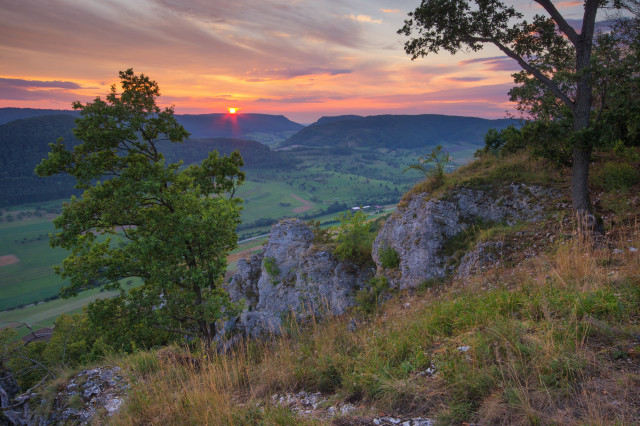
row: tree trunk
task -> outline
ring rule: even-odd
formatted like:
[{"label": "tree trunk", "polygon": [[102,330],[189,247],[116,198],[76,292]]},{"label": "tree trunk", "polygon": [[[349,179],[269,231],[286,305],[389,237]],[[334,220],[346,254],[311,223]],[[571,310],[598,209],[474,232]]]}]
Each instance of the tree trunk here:
[{"label": "tree trunk", "polygon": [[592,213],[593,209],[590,201],[588,184],[589,164],[590,164],[591,150],[576,146],[573,150],[573,160],[571,186],[572,207],[577,214]]},{"label": "tree trunk", "polygon": [[[593,207],[590,200],[589,189],[589,172],[592,148],[589,141],[574,140],[572,168],[571,187],[572,208],[578,220],[578,226],[583,230],[601,230],[593,213]],[[590,103],[585,103],[587,97],[589,101],[590,96],[584,96],[582,100],[578,94],[576,113],[574,116],[574,129],[578,138],[583,137],[588,137],[584,131],[588,129],[589,123]],[[581,100],[587,105],[579,105]]]},{"label": "tree trunk", "polygon": [[[579,77],[577,84],[574,108],[573,130],[578,138],[589,138],[587,131],[590,126],[590,119],[593,96],[590,65],[594,28],[598,5],[598,0],[586,0],[585,5],[582,29],[579,40],[575,46],[576,50],[576,72]],[[592,148],[591,140],[574,140],[571,188],[572,206],[578,220],[579,225],[582,229],[599,230],[599,226],[593,214],[593,208],[589,196],[588,179]]]}]

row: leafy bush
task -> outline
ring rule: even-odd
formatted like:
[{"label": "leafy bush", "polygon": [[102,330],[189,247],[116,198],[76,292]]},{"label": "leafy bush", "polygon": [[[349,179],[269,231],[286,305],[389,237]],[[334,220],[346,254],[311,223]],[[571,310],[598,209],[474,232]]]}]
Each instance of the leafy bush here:
[{"label": "leafy bush", "polygon": [[592,183],[606,191],[621,190],[626,190],[638,182],[639,175],[633,166],[627,163],[607,162],[602,168],[594,173],[592,177]]},{"label": "leafy bush", "polygon": [[321,223],[319,220],[311,220],[306,223],[312,230],[314,234],[314,244],[328,244],[332,242],[332,237],[331,232],[329,228],[323,229],[321,227]]},{"label": "leafy bush", "polygon": [[423,173],[427,179],[433,178],[438,181],[442,181],[444,177],[446,165],[450,163],[449,153],[440,145],[439,145],[432,149],[430,153],[419,157],[418,162],[410,165],[402,171],[403,173],[409,170],[417,170]]},{"label": "leafy bush", "polygon": [[357,293],[356,298],[356,302],[360,310],[368,314],[373,313],[378,305],[381,296],[385,291],[389,289],[389,284],[386,277],[376,276],[369,281],[366,288]]},{"label": "leafy bush", "polygon": [[400,260],[399,256],[396,250],[392,247],[386,247],[381,249],[380,254],[380,260],[383,267],[389,269],[393,269],[399,266]]},{"label": "leafy bush", "polygon": [[275,277],[279,276],[280,272],[280,270],[278,266],[274,257],[265,257],[263,261],[263,265],[266,271],[271,277]]},{"label": "leafy bush", "polygon": [[364,264],[372,262],[371,255],[371,247],[372,241],[375,235],[369,231],[372,229],[370,224],[366,222],[366,214],[360,210],[354,213],[350,212],[339,215],[340,224],[336,238],[338,245],[333,253],[339,260],[350,260],[355,262]]},{"label": "leafy bush", "polygon": [[475,156],[480,156],[477,154],[489,152],[500,156],[516,152],[525,147],[525,143],[521,130],[512,125],[511,125],[506,128],[499,131],[496,129],[490,129],[484,136],[485,147],[477,152]]}]

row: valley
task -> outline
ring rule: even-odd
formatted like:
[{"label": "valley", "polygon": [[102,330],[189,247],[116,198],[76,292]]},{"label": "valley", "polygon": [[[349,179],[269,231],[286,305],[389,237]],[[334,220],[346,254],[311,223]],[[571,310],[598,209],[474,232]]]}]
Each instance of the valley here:
[{"label": "valley", "polygon": [[[250,134],[241,137],[261,134],[272,142],[270,147],[245,139],[229,138],[223,129],[215,134],[226,136],[215,138],[195,138],[182,144],[171,144],[163,151],[169,162],[183,161],[185,166],[202,161],[213,148],[224,155],[238,149],[245,160],[246,181],[238,190],[237,196],[243,199],[240,225],[237,229],[240,246],[229,256],[228,275],[234,270],[239,253],[259,250],[273,224],[283,218],[293,217],[317,221],[324,227],[336,225],[338,215],[354,207],[371,206],[366,212],[375,218],[395,207],[401,196],[423,176],[414,170],[403,171],[419,157],[432,149],[435,144],[404,144],[397,146],[384,134],[371,146],[340,141],[334,144],[305,143],[299,136],[292,145],[286,138],[292,131],[283,117],[275,116],[274,123],[267,123],[268,116],[260,116],[258,121],[264,128],[245,126]],[[51,197],[73,184],[67,177],[56,178],[54,183],[34,176],[32,170],[48,150],[47,143],[56,139],[48,133],[61,134],[73,144],[73,115],[38,116],[16,120],[0,126],[0,143],[10,155],[2,157],[11,164],[1,178],[5,194],[0,210],[0,292],[0,327],[26,322],[38,327],[51,326],[58,314],[76,312],[96,298],[114,296],[115,292],[86,291],[76,298],[60,300],[57,295],[66,282],[54,273],[54,266],[59,265],[67,255],[66,250],[49,248],[48,234],[54,231],[51,221],[61,212],[62,196]],[[475,151],[482,146],[482,139],[478,137],[471,140],[439,140],[451,156],[450,171],[471,160]],[[206,117],[186,116],[185,123],[190,124],[198,136],[206,136]],[[337,117],[333,120],[320,120],[324,132],[342,131],[349,122]],[[29,193],[42,200],[25,204],[12,202]],[[332,123],[340,124],[335,129],[331,128]],[[125,288],[137,285],[133,281]],[[354,129],[351,135],[363,130]],[[26,334],[24,326],[19,333]]]}]

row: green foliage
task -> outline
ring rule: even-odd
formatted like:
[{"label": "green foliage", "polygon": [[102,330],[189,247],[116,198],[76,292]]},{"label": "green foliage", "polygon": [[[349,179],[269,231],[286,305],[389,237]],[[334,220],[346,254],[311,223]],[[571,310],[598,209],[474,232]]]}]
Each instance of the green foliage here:
[{"label": "green foliage", "polygon": [[320,221],[316,220],[311,220],[306,223],[310,226],[314,234],[314,243],[324,245],[331,243],[333,239],[332,237],[330,228],[322,229]]},{"label": "green foliage", "polygon": [[399,266],[400,260],[399,256],[396,250],[392,247],[385,247],[381,249],[379,257],[380,257],[380,261],[383,267],[389,269],[393,269]]},{"label": "green foliage", "polygon": [[[131,339],[144,346],[157,343],[156,337],[170,332],[175,338],[187,336],[198,337],[210,341],[215,333],[215,322],[225,313],[234,311],[221,285],[226,266],[226,255],[236,244],[235,228],[239,221],[239,200],[234,198],[235,191],[244,180],[241,157],[236,151],[228,157],[220,157],[213,151],[201,164],[182,168],[179,163],[166,163],[158,147],[167,142],[179,143],[189,135],[176,121],[171,108],[160,109],[155,103],[159,93],[158,85],[142,74],[136,75],[130,70],[120,72],[122,94],[117,94],[115,84],[104,101],[100,97],[85,105],[75,101],[73,107],[81,112],[73,133],[82,143],[68,151],[60,139],[49,155],[35,170],[40,176],[48,176],[63,173],[73,176],[84,193],[64,205],[63,213],[53,222],[58,231],[52,236],[51,245],[73,251],[56,271],[71,283],[61,291],[66,298],[86,289],[98,286],[121,291],[116,299],[98,301],[88,307],[89,322],[104,332],[104,339],[114,338],[116,346],[131,348]],[[140,277],[143,286],[129,292],[122,288],[120,281],[129,277]]]},{"label": "green foliage", "polygon": [[601,169],[593,173],[592,180],[593,183],[606,191],[621,190],[625,191],[635,184],[639,181],[639,173],[633,166],[627,163],[614,162],[610,161],[605,163]]},{"label": "green foliage", "polygon": [[430,153],[419,157],[418,162],[411,165],[404,169],[404,173],[408,170],[417,170],[423,173],[426,179],[433,178],[441,182],[444,177],[445,168],[450,162],[450,157],[447,151],[443,149],[442,145],[439,145],[432,149]]},{"label": "green foliage", "polygon": [[374,236],[370,231],[372,226],[366,220],[367,215],[361,209],[356,212],[349,212],[338,215],[340,223],[336,237],[337,246],[333,253],[339,260],[349,260],[360,263],[368,263],[372,262],[371,255],[371,246]]},{"label": "green foliage", "polygon": [[356,296],[356,302],[359,309],[365,313],[370,314],[374,312],[381,300],[381,296],[389,289],[389,284],[387,278],[382,276],[377,276],[368,281],[366,288],[358,292]]},{"label": "green foliage", "polygon": [[516,127],[511,125],[506,128],[501,130],[494,129],[490,129],[484,137],[485,147],[479,152],[489,152],[501,156],[517,152],[525,147],[525,142],[521,131]]},{"label": "green foliage", "polygon": [[280,270],[274,257],[265,257],[263,260],[263,265],[266,271],[272,278],[277,278],[280,274]]}]

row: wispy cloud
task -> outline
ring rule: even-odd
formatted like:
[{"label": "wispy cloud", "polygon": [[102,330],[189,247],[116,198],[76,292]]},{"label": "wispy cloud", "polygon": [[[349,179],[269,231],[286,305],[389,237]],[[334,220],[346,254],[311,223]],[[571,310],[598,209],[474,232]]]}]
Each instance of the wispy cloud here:
[{"label": "wispy cloud", "polygon": [[53,88],[74,89],[78,89],[82,87],[77,83],[69,81],[44,81],[32,80],[18,79],[0,78],[0,87],[9,87],[32,88]]},{"label": "wispy cloud", "polygon": [[[483,82],[511,84],[505,72],[519,69],[515,62],[505,57],[479,58],[477,53],[465,60],[447,55],[436,55],[412,63],[402,48],[406,38],[396,33],[406,13],[415,7],[416,0],[350,0],[235,0],[231,2],[204,0],[47,0],[47,8],[32,0],[0,1],[0,78],[0,106],[46,106],[47,100],[68,105],[72,100],[89,101],[98,95],[103,96],[117,79],[117,72],[131,67],[150,76],[161,85],[161,102],[175,103],[177,113],[202,113],[222,110],[231,103],[251,112],[286,113],[309,120],[316,116],[337,113],[417,113],[444,111],[470,114],[473,109],[480,115],[501,114],[502,102],[509,101],[504,91],[488,101],[478,97],[466,104],[464,94],[454,92],[464,86],[465,94]],[[479,107],[483,101],[494,107]],[[436,95],[435,88],[443,92]]]},{"label": "wispy cloud", "polygon": [[318,67],[312,67],[308,68],[281,68],[258,70],[252,70],[245,73],[247,81],[281,80],[286,80],[304,76],[319,75],[332,75],[347,74],[353,71],[349,69],[337,69]]},{"label": "wispy cloud", "polygon": [[357,15],[351,14],[344,16],[344,17],[351,20],[359,22],[381,24],[383,20],[379,19],[373,19],[371,16],[367,15]]},{"label": "wispy cloud", "polygon": [[466,77],[448,77],[447,79],[451,81],[460,82],[475,82],[484,80],[487,78],[481,77],[475,77],[470,76]]},{"label": "wispy cloud", "polygon": [[496,57],[473,58],[458,62],[459,66],[465,66],[471,64],[478,63],[482,63],[486,65],[488,70],[495,71],[518,71],[521,69],[516,61],[506,56],[494,56]]}]

